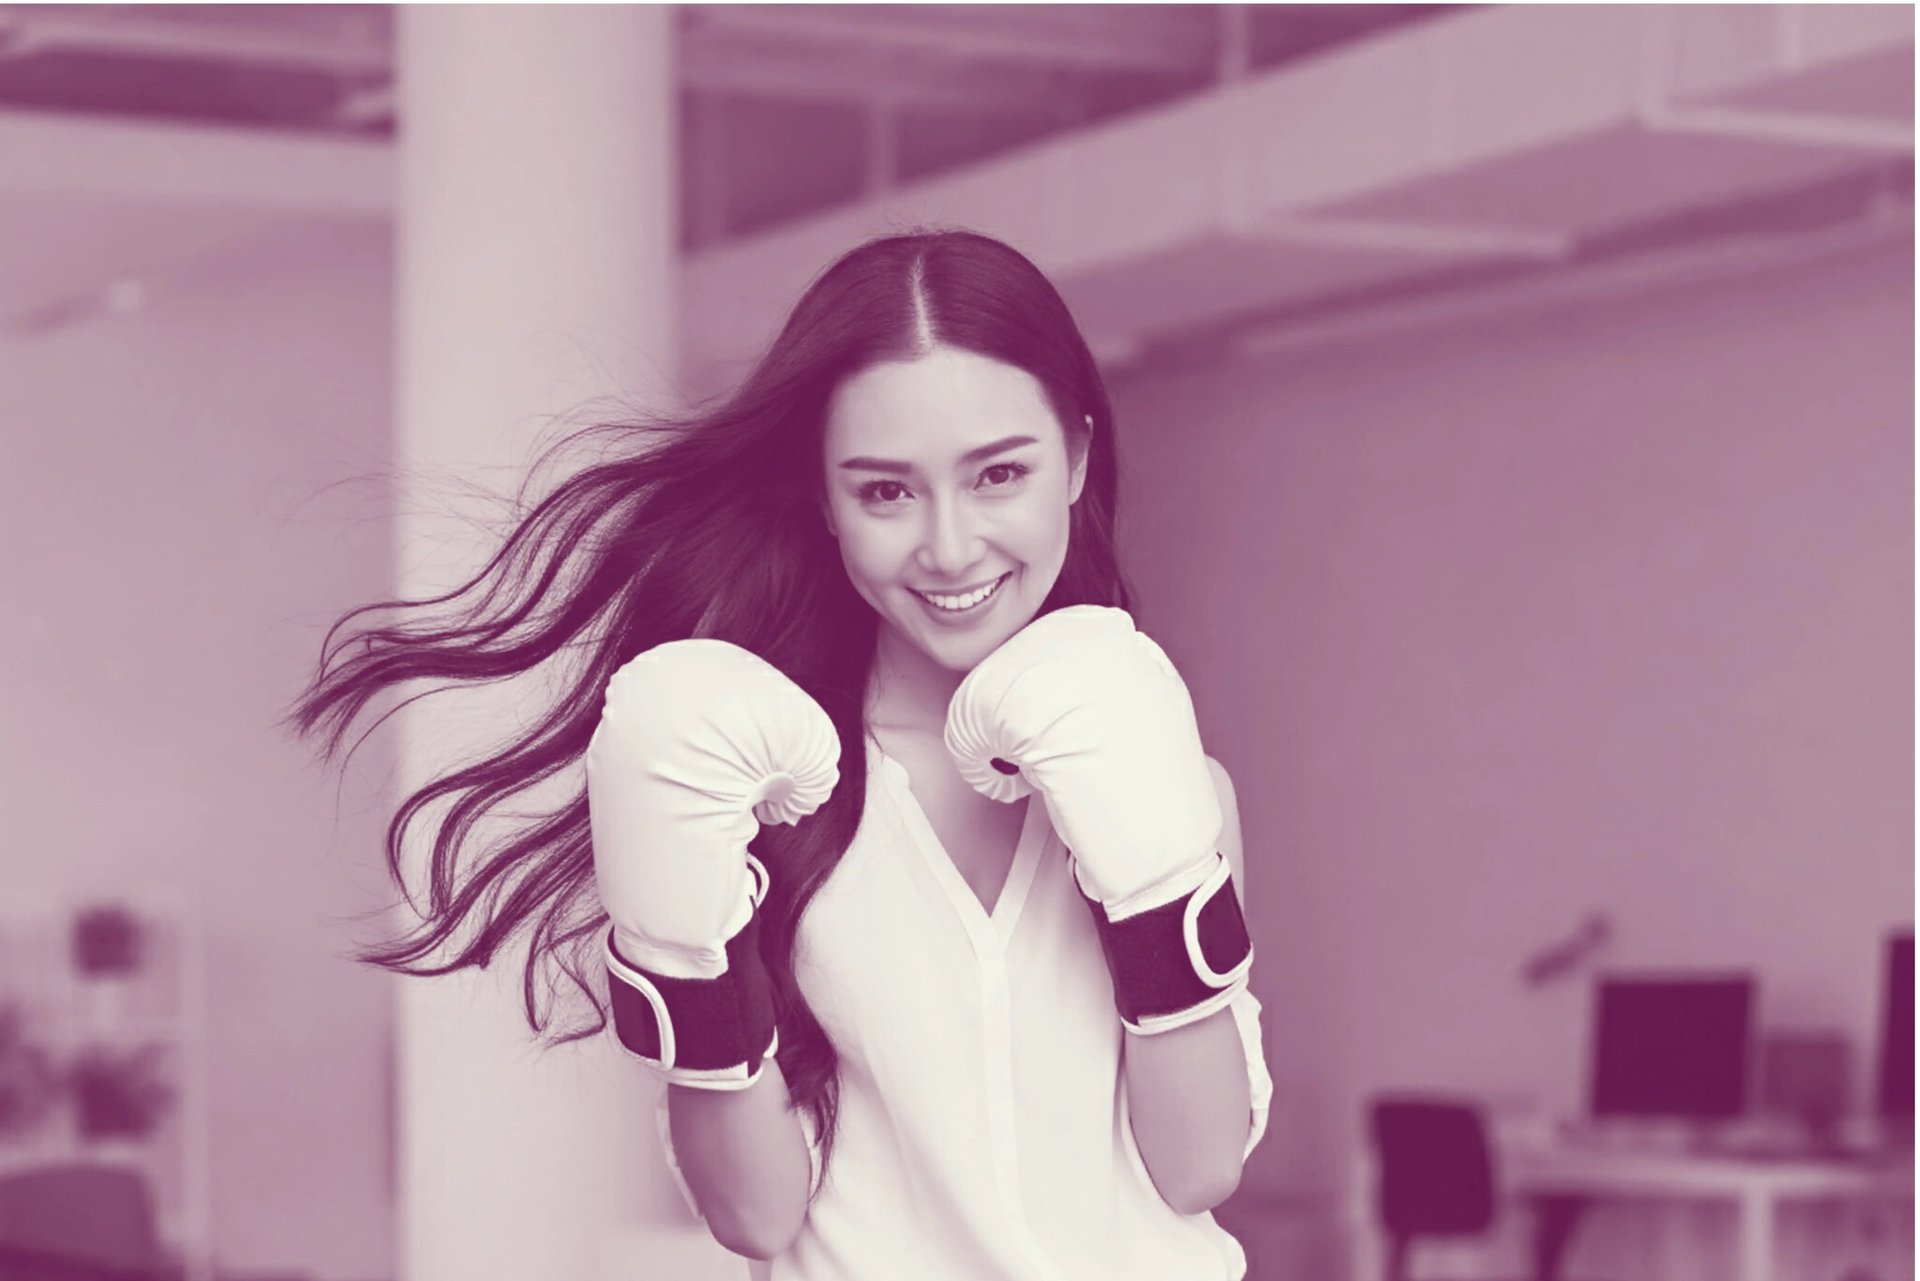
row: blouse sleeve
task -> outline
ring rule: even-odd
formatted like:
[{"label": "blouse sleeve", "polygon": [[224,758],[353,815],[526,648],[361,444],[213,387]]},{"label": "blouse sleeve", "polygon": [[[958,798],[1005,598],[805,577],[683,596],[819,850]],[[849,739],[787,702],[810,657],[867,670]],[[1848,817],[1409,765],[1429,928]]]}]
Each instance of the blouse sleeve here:
[{"label": "blouse sleeve", "polygon": [[655,1106],[656,1125],[664,1158],[674,1182],[690,1210],[696,1218],[704,1222],[704,1215],[697,1204],[689,1186],[686,1182],[675,1151],[670,1130],[668,1090],[663,1085]]},{"label": "blouse sleeve", "polygon": [[1249,988],[1244,988],[1229,1004],[1239,1032],[1248,1068],[1252,1120],[1248,1139],[1242,1155],[1243,1164],[1267,1129],[1273,1086],[1265,1058],[1259,1017],[1262,1005]]},{"label": "blouse sleeve", "polygon": [[820,1151],[811,1112],[806,1107],[798,1107],[795,1111],[807,1147],[810,1165],[809,1186],[809,1203],[818,1194],[821,1176]]}]

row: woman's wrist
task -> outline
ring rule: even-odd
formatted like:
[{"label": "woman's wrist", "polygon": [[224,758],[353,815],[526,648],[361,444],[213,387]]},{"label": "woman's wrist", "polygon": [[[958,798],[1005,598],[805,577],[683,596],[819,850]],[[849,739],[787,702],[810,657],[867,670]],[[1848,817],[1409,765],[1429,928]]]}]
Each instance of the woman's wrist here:
[{"label": "woman's wrist", "polygon": [[1121,917],[1081,888],[1107,961],[1117,1009],[1127,1029],[1143,1036],[1164,1032],[1198,1021],[1221,1008],[1247,984],[1254,951],[1225,856],[1215,854],[1200,880],[1185,893]]},{"label": "woman's wrist", "polygon": [[630,963],[617,949],[614,930],[609,929],[605,949],[613,1029],[622,1047],[673,1084],[709,1090],[739,1090],[751,1086],[778,1049],[771,977],[760,954],[759,919],[756,912],[726,944],[726,969],[714,977],[686,978],[658,973]]}]

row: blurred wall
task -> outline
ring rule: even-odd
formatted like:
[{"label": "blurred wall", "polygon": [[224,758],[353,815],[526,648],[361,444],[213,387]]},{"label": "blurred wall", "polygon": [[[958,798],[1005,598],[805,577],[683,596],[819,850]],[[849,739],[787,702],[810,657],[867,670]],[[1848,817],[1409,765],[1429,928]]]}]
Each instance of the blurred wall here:
[{"label": "blurred wall", "polygon": [[1615,927],[1601,966],[1755,966],[1762,1023],[1838,1026],[1854,1041],[1857,1099],[1863,1098],[1874,1044],[1881,937],[1913,903],[1912,549],[1913,265],[1910,242],[1834,260],[1283,354],[1132,374],[1114,382],[1123,454],[1123,540],[1151,629],[1189,676],[1206,739],[1237,780],[1275,1099],[1274,1123],[1242,1187],[1341,1193],[1365,1094],[1383,1087],[1452,1087],[1572,1110],[1584,1099],[1588,973],[1530,990],[1519,979],[1524,959],[1598,909]]},{"label": "blurred wall", "polygon": [[222,1264],[341,1281],[373,1281],[394,1273],[389,1098],[392,980],[342,959],[353,943],[376,936],[353,918],[385,901],[378,864],[391,736],[376,737],[357,758],[344,788],[271,725],[314,664],[325,628],[341,609],[389,595],[392,572],[390,497],[364,477],[388,466],[391,410],[388,226],[384,222],[309,224],[223,253],[132,316],[95,318],[38,338],[0,341],[0,527],[10,614],[0,644],[0,807],[8,816],[7,895],[54,899],[166,888],[196,904],[208,941],[213,1239]]}]

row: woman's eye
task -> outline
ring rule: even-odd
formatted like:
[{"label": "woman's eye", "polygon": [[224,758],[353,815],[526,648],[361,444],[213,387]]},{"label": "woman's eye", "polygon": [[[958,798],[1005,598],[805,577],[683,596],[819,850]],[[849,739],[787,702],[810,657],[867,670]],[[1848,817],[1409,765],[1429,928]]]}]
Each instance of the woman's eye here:
[{"label": "woman's eye", "polygon": [[895,500],[883,496],[881,491],[889,489],[904,489],[900,482],[889,480],[881,480],[865,483],[858,491],[858,496],[862,501],[887,503]]},{"label": "woman's eye", "polygon": [[[1030,474],[1032,468],[1022,463],[1010,462],[991,465],[981,472],[980,481],[988,489],[1009,487]],[[893,480],[875,480],[862,485],[856,493],[862,502],[887,506],[899,501],[906,491],[903,483]],[[901,491],[898,496],[891,491]]]}]

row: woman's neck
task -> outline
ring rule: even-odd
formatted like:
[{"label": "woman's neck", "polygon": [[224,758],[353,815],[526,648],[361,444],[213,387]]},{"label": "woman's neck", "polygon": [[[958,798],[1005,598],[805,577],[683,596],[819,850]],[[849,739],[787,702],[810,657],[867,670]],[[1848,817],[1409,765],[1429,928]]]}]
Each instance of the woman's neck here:
[{"label": "woman's neck", "polygon": [[879,631],[867,689],[866,713],[869,726],[876,732],[913,737],[942,738],[949,704],[965,675],[943,667],[884,624]]}]

